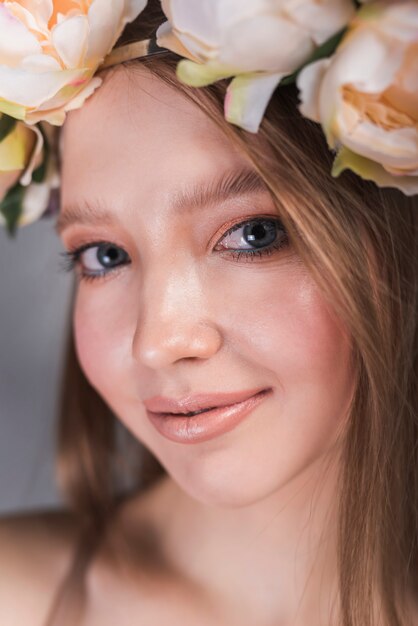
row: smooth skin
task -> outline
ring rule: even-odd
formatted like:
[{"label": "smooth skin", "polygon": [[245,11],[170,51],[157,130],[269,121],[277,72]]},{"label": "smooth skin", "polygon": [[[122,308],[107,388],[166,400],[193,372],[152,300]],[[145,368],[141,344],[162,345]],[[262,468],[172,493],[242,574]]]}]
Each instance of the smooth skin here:
[{"label": "smooth skin", "polygon": [[[161,462],[169,474],[149,491],[130,499],[120,512],[89,571],[83,626],[170,624],[220,626],[325,626],[336,597],[336,509],[340,446],[335,441],[347,418],[353,387],[350,338],[276,221],[279,217],[270,195],[260,182],[224,193],[213,194],[218,184],[252,167],[199,108],[143,68],[118,68],[105,76],[105,84],[79,109],[68,114],[63,137],[62,208],[58,226],[64,247],[71,252],[81,248],[74,268],[79,281],[74,313],[74,326],[78,356],[86,376],[122,422]],[[178,398],[188,394],[241,391],[258,387],[272,388],[272,393],[238,427],[209,441],[186,445],[164,439],[148,420],[143,401],[155,394]],[[3,521],[0,528],[0,547],[7,541],[11,560],[18,561],[20,536],[41,558],[44,588],[52,592],[70,557],[74,538],[70,518],[47,515],[19,520]],[[231,251],[253,249],[243,236],[243,226],[228,234],[230,227],[262,217],[277,223],[276,248],[264,256],[239,257]],[[21,562],[0,599],[21,580],[28,581],[31,565]],[[41,625],[47,600],[37,608]],[[25,624],[23,613],[11,624]],[[39,599],[39,588],[30,596]]]},{"label": "smooth skin", "polygon": [[[263,257],[235,259],[225,246],[247,248],[242,228],[223,242],[224,249],[215,250],[227,230],[236,223],[262,216],[279,217],[266,188],[205,203],[189,201],[193,188],[213,187],[223,175],[250,167],[245,159],[198,108],[143,70],[134,74],[118,71],[88,104],[69,118],[65,129],[61,237],[68,251],[101,240],[111,242],[126,252],[130,260],[102,277],[80,281],[75,308],[74,325],[78,355],[85,374],[129,430],[155,454],[171,476],[154,500],[162,512],[160,533],[166,557],[179,572],[203,589],[228,618],[255,624],[313,620],[323,624],[323,609],[318,605],[320,577],[326,577],[323,599],[327,603],[335,575],[326,548],[334,542],[333,531],[320,538],[327,512],[334,500],[335,466],[324,479],[321,458],[331,449],[351,398],[353,377],[349,367],[350,342],[290,245]],[[270,386],[274,393],[234,430],[208,442],[190,445],[176,443],[163,438],[147,419],[143,400],[157,394],[176,398],[190,393],[244,390]],[[82,254],[80,271],[101,271],[96,247]],[[76,208],[84,203],[96,208],[82,224]],[[95,609],[107,616],[111,610],[104,593]],[[107,128],[92,142],[91,128]],[[311,513],[314,491],[322,503]],[[131,504],[130,515],[140,514],[140,505]]]}]

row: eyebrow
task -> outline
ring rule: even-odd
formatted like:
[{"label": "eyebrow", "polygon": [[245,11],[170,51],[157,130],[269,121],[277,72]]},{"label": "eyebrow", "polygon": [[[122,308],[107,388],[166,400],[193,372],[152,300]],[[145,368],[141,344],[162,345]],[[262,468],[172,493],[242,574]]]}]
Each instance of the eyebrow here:
[{"label": "eyebrow", "polygon": [[[182,189],[174,193],[171,199],[170,205],[173,211],[183,213],[202,207],[207,207],[211,205],[224,202],[232,197],[241,196],[268,191],[267,185],[256,171],[248,167],[238,169],[228,170],[219,177],[208,182],[200,182],[189,188]],[[111,224],[115,219],[114,211],[109,211],[97,201],[93,203],[84,200],[81,204],[68,205],[60,211],[55,226],[56,233],[60,234],[68,227],[76,223],[93,225],[99,223]]]}]

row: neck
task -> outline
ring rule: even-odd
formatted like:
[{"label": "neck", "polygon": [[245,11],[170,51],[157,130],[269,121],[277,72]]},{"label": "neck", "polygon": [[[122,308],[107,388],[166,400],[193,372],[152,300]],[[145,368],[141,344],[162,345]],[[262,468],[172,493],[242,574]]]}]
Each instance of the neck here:
[{"label": "neck", "polygon": [[327,465],[323,461],[311,466],[279,490],[248,506],[236,508],[218,507],[201,503],[184,492],[172,478],[167,476],[154,488],[149,502],[155,514],[165,555],[176,570],[207,593],[226,615],[246,617],[241,623],[256,623],[309,624],[313,626],[328,622],[337,587],[336,552],[336,515],[338,471],[334,461]]}]

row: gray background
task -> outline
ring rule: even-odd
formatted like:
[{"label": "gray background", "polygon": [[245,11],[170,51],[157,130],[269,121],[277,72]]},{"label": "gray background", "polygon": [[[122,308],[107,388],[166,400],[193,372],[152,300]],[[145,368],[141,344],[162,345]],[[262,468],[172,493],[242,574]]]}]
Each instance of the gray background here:
[{"label": "gray background", "polygon": [[36,223],[20,228],[14,240],[10,239],[4,228],[0,226],[0,475],[0,513],[60,507],[61,501],[54,481],[53,452],[54,425],[58,404],[58,389],[63,366],[64,346],[69,322],[73,276],[61,269],[63,248],[54,230],[54,218],[44,218]]}]

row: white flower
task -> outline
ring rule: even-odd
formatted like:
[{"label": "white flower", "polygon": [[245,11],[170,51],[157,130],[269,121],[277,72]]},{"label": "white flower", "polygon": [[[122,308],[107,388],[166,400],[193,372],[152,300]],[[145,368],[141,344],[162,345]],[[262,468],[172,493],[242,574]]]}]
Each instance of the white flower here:
[{"label": "white flower", "polygon": [[63,125],[66,111],[80,107],[84,102],[102,82],[101,78],[93,76],[99,65],[112,48],[127,22],[132,21],[146,6],[147,0],[26,0],[22,1],[3,0],[0,5],[0,111],[30,124],[45,120],[55,125]]},{"label": "white flower", "polygon": [[345,27],[355,12],[353,0],[198,0],[162,0],[162,6],[168,19],[157,31],[157,44],[190,59],[179,62],[178,77],[189,85],[202,86],[223,78],[234,76],[228,90],[225,106],[226,119],[252,132],[257,131],[268,102],[274,90],[282,78],[296,70],[311,57],[314,51],[329,38]]},{"label": "white flower", "polygon": [[301,114],[321,124],[325,132],[329,146],[338,151],[332,172],[337,175],[346,168],[351,169],[364,178],[372,180],[382,187],[397,187],[409,196],[418,192],[418,2],[400,0],[396,2],[369,2],[360,10],[333,57],[307,65],[298,76],[297,84],[301,92]]}]

